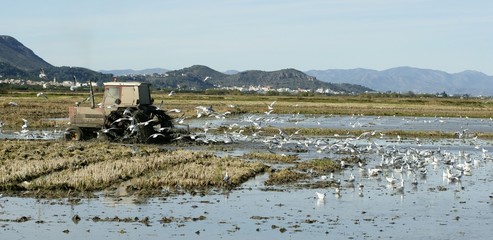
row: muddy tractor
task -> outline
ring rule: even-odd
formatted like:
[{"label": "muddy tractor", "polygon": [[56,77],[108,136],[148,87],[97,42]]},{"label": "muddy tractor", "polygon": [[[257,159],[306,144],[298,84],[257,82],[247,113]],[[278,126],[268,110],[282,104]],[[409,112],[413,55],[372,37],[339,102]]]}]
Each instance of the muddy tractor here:
[{"label": "muddy tractor", "polygon": [[152,141],[168,141],[174,137],[172,118],[165,113],[166,112],[153,105],[153,100],[150,93],[150,84],[137,82],[108,82],[104,84],[104,95],[101,103],[95,105],[92,85],[90,88],[90,106],[83,107],[79,102],[74,106],[69,107],[69,117],[70,125],[65,132],[65,138],[68,140],[85,140],[97,137],[99,139],[124,142],[141,143]]}]

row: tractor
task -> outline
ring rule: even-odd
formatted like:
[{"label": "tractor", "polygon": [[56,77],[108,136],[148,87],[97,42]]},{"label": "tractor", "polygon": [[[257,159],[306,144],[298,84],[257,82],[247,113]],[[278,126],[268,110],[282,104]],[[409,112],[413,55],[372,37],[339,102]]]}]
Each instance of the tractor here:
[{"label": "tractor", "polygon": [[165,113],[165,111],[153,105],[154,99],[151,98],[150,89],[151,83],[131,82],[104,82],[104,93],[102,102],[96,105],[94,101],[94,93],[90,82],[90,94],[89,98],[83,101],[90,100],[90,107],[85,106],[80,106],[81,102],[68,108],[70,125],[65,132],[65,139],[77,141],[82,140],[86,140],[97,137],[98,139],[134,143],[143,143],[153,141],[169,141],[175,137],[172,118]]}]

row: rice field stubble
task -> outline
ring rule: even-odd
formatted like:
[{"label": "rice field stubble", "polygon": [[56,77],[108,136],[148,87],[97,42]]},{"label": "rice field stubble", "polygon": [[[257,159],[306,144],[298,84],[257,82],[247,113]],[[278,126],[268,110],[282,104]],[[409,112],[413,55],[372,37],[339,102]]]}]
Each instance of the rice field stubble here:
[{"label": "rice field stubble", "polygon": [[[179,192],[206,191],[213,189],[228,189],[237,186],[248,179],[268,169],[265,165],[259,162],[250,162],[231,157],[220,158],[209,152],[179,150],[166,150],[156,146],[142,145],[135,146],[138,150],[127,145],[92,141],[75,143],[62,141],[17,141],[5,140],[0,146],[0,151],[2,158],[0,162],[0,189],[5,192],[27,196],[41,196],[48,197],[69,192],[77,192],[81,193],[115,189],[125,185],[126,190],[135,192],[146,191],[157,193],[166,188],[175,189]],[[231,177],[227,182],[222,179],[227,171]]]}]

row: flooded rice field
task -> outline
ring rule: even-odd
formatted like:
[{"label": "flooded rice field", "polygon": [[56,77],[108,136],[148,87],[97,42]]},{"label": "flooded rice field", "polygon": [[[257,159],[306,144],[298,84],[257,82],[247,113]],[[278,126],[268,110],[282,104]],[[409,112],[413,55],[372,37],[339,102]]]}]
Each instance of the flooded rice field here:
[{"label": "flooded rice field", "polygon": [[[477,138],[476,133],[493,131],[491,119],[342,116],[319,117],[315,116],[272,115],[262,121],[263,126],[305,128],[363,129],[368,132],[358,136],[349,135],[306,137],[301,133],[288,137],[280,130],[275,136],[222,134],[210,135],[204,140],[224,142],[225,150],[215,150],[217,155],[242,155],[249,152],[268,152],[280,155],[297,155],[300,161],[328,158],[339,159],[344,170],[335,172],[317,172],[315,168],[304,171],[308,178],[287,184],[265,185],[270,173],[260,175],[229,191],[219,190],[206,195],[196,194],[167,195],[148,198],[128,194],[124,191],[100,192],[93,198],[34,199],[5,196],[0,198],[0,231],[2,237],[10,239],[29,239],[37,237],[53,239],[161,239],[165,238],[188,239],[357,239],[394,238],[417,239],[456,239],[460,238],[489,239],[493,233],[493,141]],[[381,135],[380,131],[390,130],[431,131],[457,132],[457,137],[450,139],[420,139]],[[218,119],[212,118],[192,120],[189,126],[215,128],[223,126],[254,124],[256,116],[250,115],[236,118]],[[21,139],[46,137],[48,141],[57,138],[56,132],[33,132],[29,135],[3,131],[0,138]],[[291,163],[271,163],[273,169],[291,168]],[[208,150],[207,145],[196,145],[196,150]],[[348,164],[344,159],[357,159],[355,163]]]}]

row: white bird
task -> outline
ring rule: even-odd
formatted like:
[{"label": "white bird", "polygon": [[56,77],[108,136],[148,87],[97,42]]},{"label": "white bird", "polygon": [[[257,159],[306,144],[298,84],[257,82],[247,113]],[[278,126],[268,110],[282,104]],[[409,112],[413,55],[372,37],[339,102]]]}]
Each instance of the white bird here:
[{"label": "white bird", "polygon": [[168,95],[169,96],[173,96],[175,93],[175,91],[171,91]]},{"label": "white bird", "polygon": [[271,110],[273,110],[273,105],[277,102],[275,101],[274,101],[268,105],[268,109]]},{"label": "white bird", "polygon": [[141,125],[146,126],[153,122],[157,122],[160,120],[154,118],[150,119],[150,120],[138,123],[137,124],[137,125]]},{"label": "white bird", "polygon": [[110,125],[115,125],[113,124],[118,123],[124,121],[131,121],[132,123],[134,122],[134,118],[132,117],[122,117],[124,118],[120,118],[111,123]]},{"label": "white bird", "polygon": [[24,124],[22,126],[23,131],[24,130],[28,128],[29,123],[27,122],[29,121],[23,118],[22,121],[23,119]]},{"label": "white bird", "polygon": [[485,154],[489,151],[488,150],[484,148],[482,148],[482,153]]},{"label": "white bird", "polygon": [[273,111],[273,109],[269,109],[271,110],[264,112],[266,115],[270,115]]},{"label": "white bird", "polygon": [[401,179],[401,183],[400,186],[398,186],[395,188],[396,192],[401,193],[403,193],[404,189],[404,179]]},{"label": "white bird", "polygon": [[147,139],[148,140],[151,138],[155,139],[159,137],[166,137],[164,134],[160,133],[153,133],[155,134],[151,134]]},{"label": "white bird", "polygon": [[212,107],[213,106],[207,106],[209,107],[203,106],[197,106],[196,108],[197,114],[198,119],[203,113],[206,116],[208,116],[215,112]]},{"label": "white bird", "polygon": [[335,197],[340,197],[341,195],[341,190],[340,186],[336,186],[338,187],[335,187],[335,192],[333,193],[337,196]]},{"label": "white bird", "polygon": [[132,153],[135,155],[139,153],[139,148],[135,147],[137,146],[131,145],[130,146],[131,150],[132,148]]},{"label": "white bird", "polygon": [[35,95],[38,97],[43,97],[47,99],[49,98],[42,92],[39,92]]},{"label": "white bird", "polygon": [[224,177],[223,178],[224,181],[228,183],[229,183],[230,179],[230,177],[228,173],[229,172],[226,172]]},{"label": "white bird", "polygon": [[12,101],[7,104],[10,106],[17,106],[19,105],[15,102]]},{"label": "white bird", "polygon": [[326,193],[315,192],[317,196],[318,199],[324,199],[326,195]]},{"label": "white bird", "polygon": [[237,106],[233,104],[231,104],[223,103],[230,108],[236,108]]},{"label": "white bird", "polygon": [[182,112],[180,111],[182,110],[176,108],[168,110],[168,112],[178,113]]},{"label": "white bird", "polygon": [[394,177],[393,172],[391,176],[392,177],[386,177],[387,182],[391,184],[393,184],[398,180]]},{"label": "white bird", "polygon": [[120,128],[113,127],[106,129],[102,129],[101,132],[103,133],[107,133],[113,130],[117,130]]},{"label": "white bird", "polygon": [[361,183],[358,188],[359,192],[358,190],[358,195],[359,197],[363,197],[364,195],[363,191],[364,187]]},{"label": "white bird", "polygon": [[355,177],[352,172],[348,180],[348,182],[354,182],[355,181]]}]

